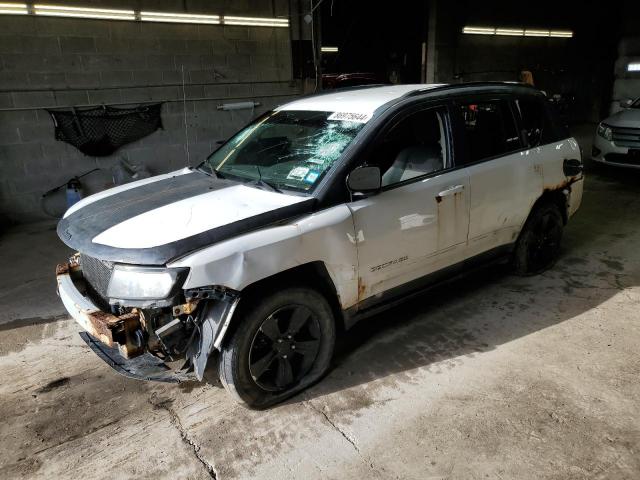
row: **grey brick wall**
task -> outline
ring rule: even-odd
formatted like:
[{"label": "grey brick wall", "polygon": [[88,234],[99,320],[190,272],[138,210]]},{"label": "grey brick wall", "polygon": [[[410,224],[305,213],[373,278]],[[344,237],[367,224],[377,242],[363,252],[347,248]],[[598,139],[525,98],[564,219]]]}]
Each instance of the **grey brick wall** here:
[{"label": "grey brick wall", "polygon": [[[0,223],[23,223],[47,218],[39,202],[43,192],[93,168],[100,167],[101,171],[86,178],[83,183],[87,194],[109,186],[112,168],[121,158],[143,162],[154,175],[190,164],[196,164],[215,147],[217,141],[228,136],[256,115],[299,94],[301,87],[292,81],[289,28],[177,24],[0,15]],[[162,117],[164,129],[123,147],[109,157],[87,157],[70,145],[55,140],[53,122],[44,108],[96,105],[133,104],[163,100]],[[285,16],[289,14],[287,0],[266,1],[250,0],[204,1],[161,0],[117,1],[70,1],[60,2],[69,5],[133,8],[183,12],[186,3],[191,13],[231,14],[249,16]],[[231,112],[217,111],[217,105],[238,98],[254,100],[263,104],[254,111],[244,110]],[[63,192],[48,201],[48,210],[60,212],[64,209]],[[188,130],[190,161],[186,158],[185,135],[185,105]],[[186,106],[182,101],[182,74],[184,67]]]}]

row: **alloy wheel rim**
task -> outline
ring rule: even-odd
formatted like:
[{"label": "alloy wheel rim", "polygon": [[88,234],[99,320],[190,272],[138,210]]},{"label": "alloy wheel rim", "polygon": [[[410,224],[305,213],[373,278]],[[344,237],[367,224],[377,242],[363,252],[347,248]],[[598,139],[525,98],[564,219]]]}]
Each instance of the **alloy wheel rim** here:
[{"label": "alloy wheel rim", "polygon": [[314,364],[317,357],[320,345],[320,326],[316,315],[307,307],[303,305],[288,305],[278,309],[265,318],[253,337],[249,353],[249,370],[252,378],[259,387],[268,391],[283,391],[296,384],[307,374]]}]

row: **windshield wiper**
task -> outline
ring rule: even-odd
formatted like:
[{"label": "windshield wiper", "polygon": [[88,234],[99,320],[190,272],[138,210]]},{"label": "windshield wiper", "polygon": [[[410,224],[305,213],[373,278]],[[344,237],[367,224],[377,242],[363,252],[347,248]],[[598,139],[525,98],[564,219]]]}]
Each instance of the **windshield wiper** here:
[{"label": "windshield wiper", "polygon": [[280,189],[272,182],[266,181],[261,178],[259,179],[254,179],[249,181],[248,183],[261,187],[265,187],[270,190],[278,193],[282,193],[282,190]]},{"label": "windshield wiper", "polygon": [[282,190],[277,187],[274,183],[263,179],[259,165],[253,165],[257,168],[259,178],[251,180],[249,183],[258,186],[265,187],[273,191],[278,193],[282,193]]}]

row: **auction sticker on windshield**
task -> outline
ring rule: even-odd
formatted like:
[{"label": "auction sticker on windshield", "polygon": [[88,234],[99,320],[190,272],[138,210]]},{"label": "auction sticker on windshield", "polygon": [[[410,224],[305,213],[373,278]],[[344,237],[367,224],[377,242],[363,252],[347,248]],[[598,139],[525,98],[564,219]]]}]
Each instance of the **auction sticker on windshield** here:
[{"label": "auction sticker on windshield", "polygon": [[371,114],[364,113],[342,112],[333,112],[326,120],[348,121],[362,123],[368,122],[371,118]]}]

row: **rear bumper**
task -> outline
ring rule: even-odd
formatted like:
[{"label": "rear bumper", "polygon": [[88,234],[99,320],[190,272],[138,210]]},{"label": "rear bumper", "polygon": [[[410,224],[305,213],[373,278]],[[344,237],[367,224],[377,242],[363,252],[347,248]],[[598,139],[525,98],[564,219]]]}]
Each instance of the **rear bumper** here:
[{"label": "rear bumper", "polygon": [[100,310],[81,290],[83,283],[78,263],[72,263],[58,265],[56,269],[57,285],[57,291],[68,313],[91,335],[107,346],[113,348],[117,348],[125,358],[132,358],[143,353],[144,349],[144,343],[140,331],[140,316],[135,311],[121,316],[117,316]]}]

